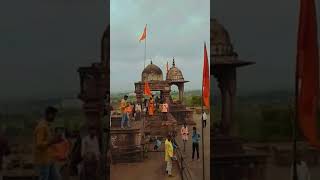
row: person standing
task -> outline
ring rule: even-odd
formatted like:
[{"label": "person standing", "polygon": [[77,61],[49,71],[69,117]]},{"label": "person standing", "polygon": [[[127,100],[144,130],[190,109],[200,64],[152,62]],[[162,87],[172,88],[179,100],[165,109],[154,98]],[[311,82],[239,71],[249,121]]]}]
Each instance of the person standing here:
[{"label": "person standing", "polygon": [[132,103],[132,116],[135,120],[136,118],[136,110],[135,106],[136,108],[136,103],[132,102],[131,105]]},{"label": "person standing", "polygon": [[193,127],[192,140],[192,160],[194,160],[194,154],[196,150],[197,154],[197,160],[199,160],[199,146],[200,138],[200,134],[197,132],[196,127]]},{"label": "person standing", "polygon": [[[310,180],[311,176],[310,178],[310,172],[308,167],[306,163],[302,160],[301,155],[299,152],[296,156],[296,162],[297,160],[296,164],[297,180]],[[291,179],[293,179],[293,164],[291,167]]]},{"label": "person standing", "polygon": [[129,102],[127,106],[125,109],[126,114],[126,118],[125,122],[126,122],[128,128],[130,128],[130,123],[132,116],[132,106]]},{"label": "person standing", "polygon": [[171,141],[171,137],[168,133],[166,140],[165,141],[165,157],[166,167],[166,171],[169,177],[173,177],[172,174],[172,166],[173,150],[173,146]]},{"label": "person standing", "polygon": [[148,113],[148,100],[146,99],[144,99],[144,108],[143,108],[146,116]]},{"label": "person standing", "polygon": [[186,122],[185,122],[183,126],[182,126],[180,131],[184,146],[184,153],[185,151],[185,147],[186,143],[188,140],[188,134],[189,136],[188,128]]},{"label": "person standing", "polygon": [[155,106],[153,97],[154,96],[150,97],[148,106],[148,110],[149,116],[153,116],[154,114]]},{"label": "person standing", "polygon": [[56,138],[52,135],[52,131],[50,125],[55,119],[56,115],[58,111],[56,108],[50,106],[46,108],[45,115],[44,119],[40,120],[39,122],[34,130],[34,162],[37,168],[39,175],[39,180],[49,180],[53,179],[56,180],[60,180],[61,176],[59,171],[55,165],[51,155],[50,152],[50,148],[54,145],[58,143],[59,143],[60,139]]},{"label": "person standing", "polygon": [[164,101],[161,105],[161,109],[160,107],[162,114],[162,119],[165,121],[167,121],[167,115],[169,107],[166,101]]},{"label": "person standing", "polygon": [[142,111],[140,103],[137,103],[135,106],[135,111],[136,115],[135,116],[136,120],[141,120],[141,111]]},{"label": "person standing", "polygon": [[101,156],[97,134],[96,128],[90,126],[89,130],[89,134],[83,138],[82,142],[81,143],[81,154],[83,161],[80,167],[81,176],[81,180],[86,180],[97,179],[98,177],[99,167]]},{"label": "person standing", "polygon": [[120,104],[120,110],[122,114],[121,125],[122,130],[124,128],[123,125],[125,122],[127,118],[127,116],[126,109],[128,105],[127,102],[128,97],[126,94],[121,101]]},{"label": "person standing", "polygon": [[203,127],[206,127],[207,117],[206,111],[205,113],[204,111],[202,115],[203,123]]},{"label": "person standing", "polygon": [[75,140],[71,153],[71,170],[73,175],[79,175],[80,173],[78,167],[82,160],[81,151],[81,141],[80,131],[77,130],[74,132]]}]

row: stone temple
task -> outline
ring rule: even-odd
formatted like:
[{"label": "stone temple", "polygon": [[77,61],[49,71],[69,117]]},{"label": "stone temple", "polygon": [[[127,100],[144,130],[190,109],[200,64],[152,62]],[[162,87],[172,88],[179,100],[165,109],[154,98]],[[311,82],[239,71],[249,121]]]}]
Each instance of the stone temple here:
[{"label": "stone temple", "polygon": [[[163,120],[160,114],[156,113],[152,116],[143,115],[141,119],[133,122],[135,125],[127,129],[120,129],[121,115],[119,114],[113,114],[111,117],[111,154],[113,163],[122,162],[130,162],[143,161],[144,157],[144,149],[148,146],[150,139],[154,139],[155,137],[164,138],[170,132],[176,132],[177,125],[186,122],[189,124],[195,124],[192,119],[193,111],[187,108],[184,103],[184,84],[188,82],[184,78],[181,70],[176,65],[173,58],[172,65],[164,77],[164,75],[161,69],[151,61],[150,64],[145,67],[141,74],[141,80],[134,83],[136,99],[137,103],[143,104],[145,82],[148,82],[151,91],[160,94],[160,98],[168,103],[169,107],[169,111],[167,115],[167,120]],[[178,86],[179,96],[178,100],[174,100],[171,96],[171,87],[174,85]],[[115,107],[116,110],[119,107]]]},{"label": "stone temple", "polygon": [[[146,80],[149,84],[151,91],[160,91],[160,97],[166,101],[169,105],[170,112],[175,118],[178,122],[179,125],[185,122],[192,123],[190,118],[192,118],[192,111],[187,109],[184,103],[184,84],[188,82],[184,78],[182,72],[176,65],[173,58],[172,66],[166,74],[166,78],[164,81],[162,70],[156,65],[151,62],[145,68],[142,72],[141,77],[141,81],[135,83],[135,90],[137,102],[142,103],[143,91]],[[174,102],[170,95],[171,91],[171,87],[174,85],[178,86],[179,93],[179,99]]]}]

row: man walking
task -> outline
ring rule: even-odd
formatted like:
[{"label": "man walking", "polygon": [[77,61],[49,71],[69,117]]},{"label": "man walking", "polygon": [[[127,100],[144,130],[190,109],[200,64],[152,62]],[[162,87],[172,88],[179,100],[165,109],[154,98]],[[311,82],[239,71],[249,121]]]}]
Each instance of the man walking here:
[{"label": "man walking", "polygon": [[165,142],[165,157],[166,167],[166,171],[169,177],[173,177],[172,174],[172,166],[173,150],[173,146],[171,141],[171,137],[168,133],[167,138]]},{"label": "man walking", "polygon": [[121,101],[120,104],[120,110],[122,114],[121,125],[122,130],[124,127],[125,126],[123,126],[125,122],[127,119],[127,114],[126,109],[128,105],[127,102],[128,97],[126,94]]},{"label": "man walking", "polygon": [[49,180],[53,179],[56,180],[60,180],[61,176],[59,171],[55,165],[51,155],[50,152],[50,148],[54,145],[58,143],[59,143],[60,139],[56,138],[52,135],[52,131],[50,125],[55,119],[56,115],[58,111],[56,108],[52,107],[47,107],[45,112],[45,116],[44,119],[40,120],[34,131],[34,159],[39,175],[39,180]]},{"label": "man walking", "polygon": [[199,150],[200,134],[196,131],[196,127],[193,127],[192,140],[192,160],[194,160],[194,154],[196,150],[197,152],[197,160],[199,160]]}]

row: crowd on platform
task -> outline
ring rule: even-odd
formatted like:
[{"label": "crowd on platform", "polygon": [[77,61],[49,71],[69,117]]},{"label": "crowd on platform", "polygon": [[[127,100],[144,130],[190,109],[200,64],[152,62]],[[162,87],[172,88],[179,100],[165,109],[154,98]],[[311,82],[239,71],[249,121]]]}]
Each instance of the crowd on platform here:
[{"label": "crowd on platform", "polygon": [[126,127],[130,128],[130,121],[134,119],[135,120],[140,120],[142,115],[143,114],[147,116],[153,116],[157,113],[161,113],[161,119],[163,120],[167,120],[167,114],[169,110],[169,106],[167,102],[161,98],[160,99],[157,95],[155,98],[153,94],[148,100],[146,97],[141,105],[139,102],[128,102],[128,97],[126,94],[120,102],[120,110],[122,115],[121,120],[121,127],[122,129]]}]

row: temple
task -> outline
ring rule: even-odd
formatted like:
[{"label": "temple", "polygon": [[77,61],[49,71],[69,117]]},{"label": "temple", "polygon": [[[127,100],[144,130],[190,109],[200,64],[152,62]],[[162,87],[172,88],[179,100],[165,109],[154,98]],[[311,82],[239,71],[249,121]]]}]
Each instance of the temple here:
[{"label": "temple", "polygon": [[[148,84],[152,93],[158,92],[159,98],[168,103],[169,109],[166,120],[162,120],[160,113],[156,112],[154,116],[150,116],[143,114],[141,120],[135,121],[131,128],[125,129],[120,129],[121,115],[116,113],[111,116],[111,144],[112,162],[128,162],[143,161],[144,157],[144,153],[143,149],[147,147],[150,140],[156,137],[163,138],[170,132],[176,132],[177,125],[185,123],[194,125],[193,116],[193,111],[187,108],[184,102],[184,84],[188,82],[184,78],[181,70],[177,67],[174,58],[172,61],[172,66],[167,70],[165,78],[161,69],[151,61],[144,69],[141,74],[141,80],[134,83],[136,99],[136,102],[142,104],[144,97],[144,88],[146,81]],[[171,95],[171,88],[175,84],[179,90],[179,98],[175,101]],[[118,110],[118,107],[114,108]]]}]

